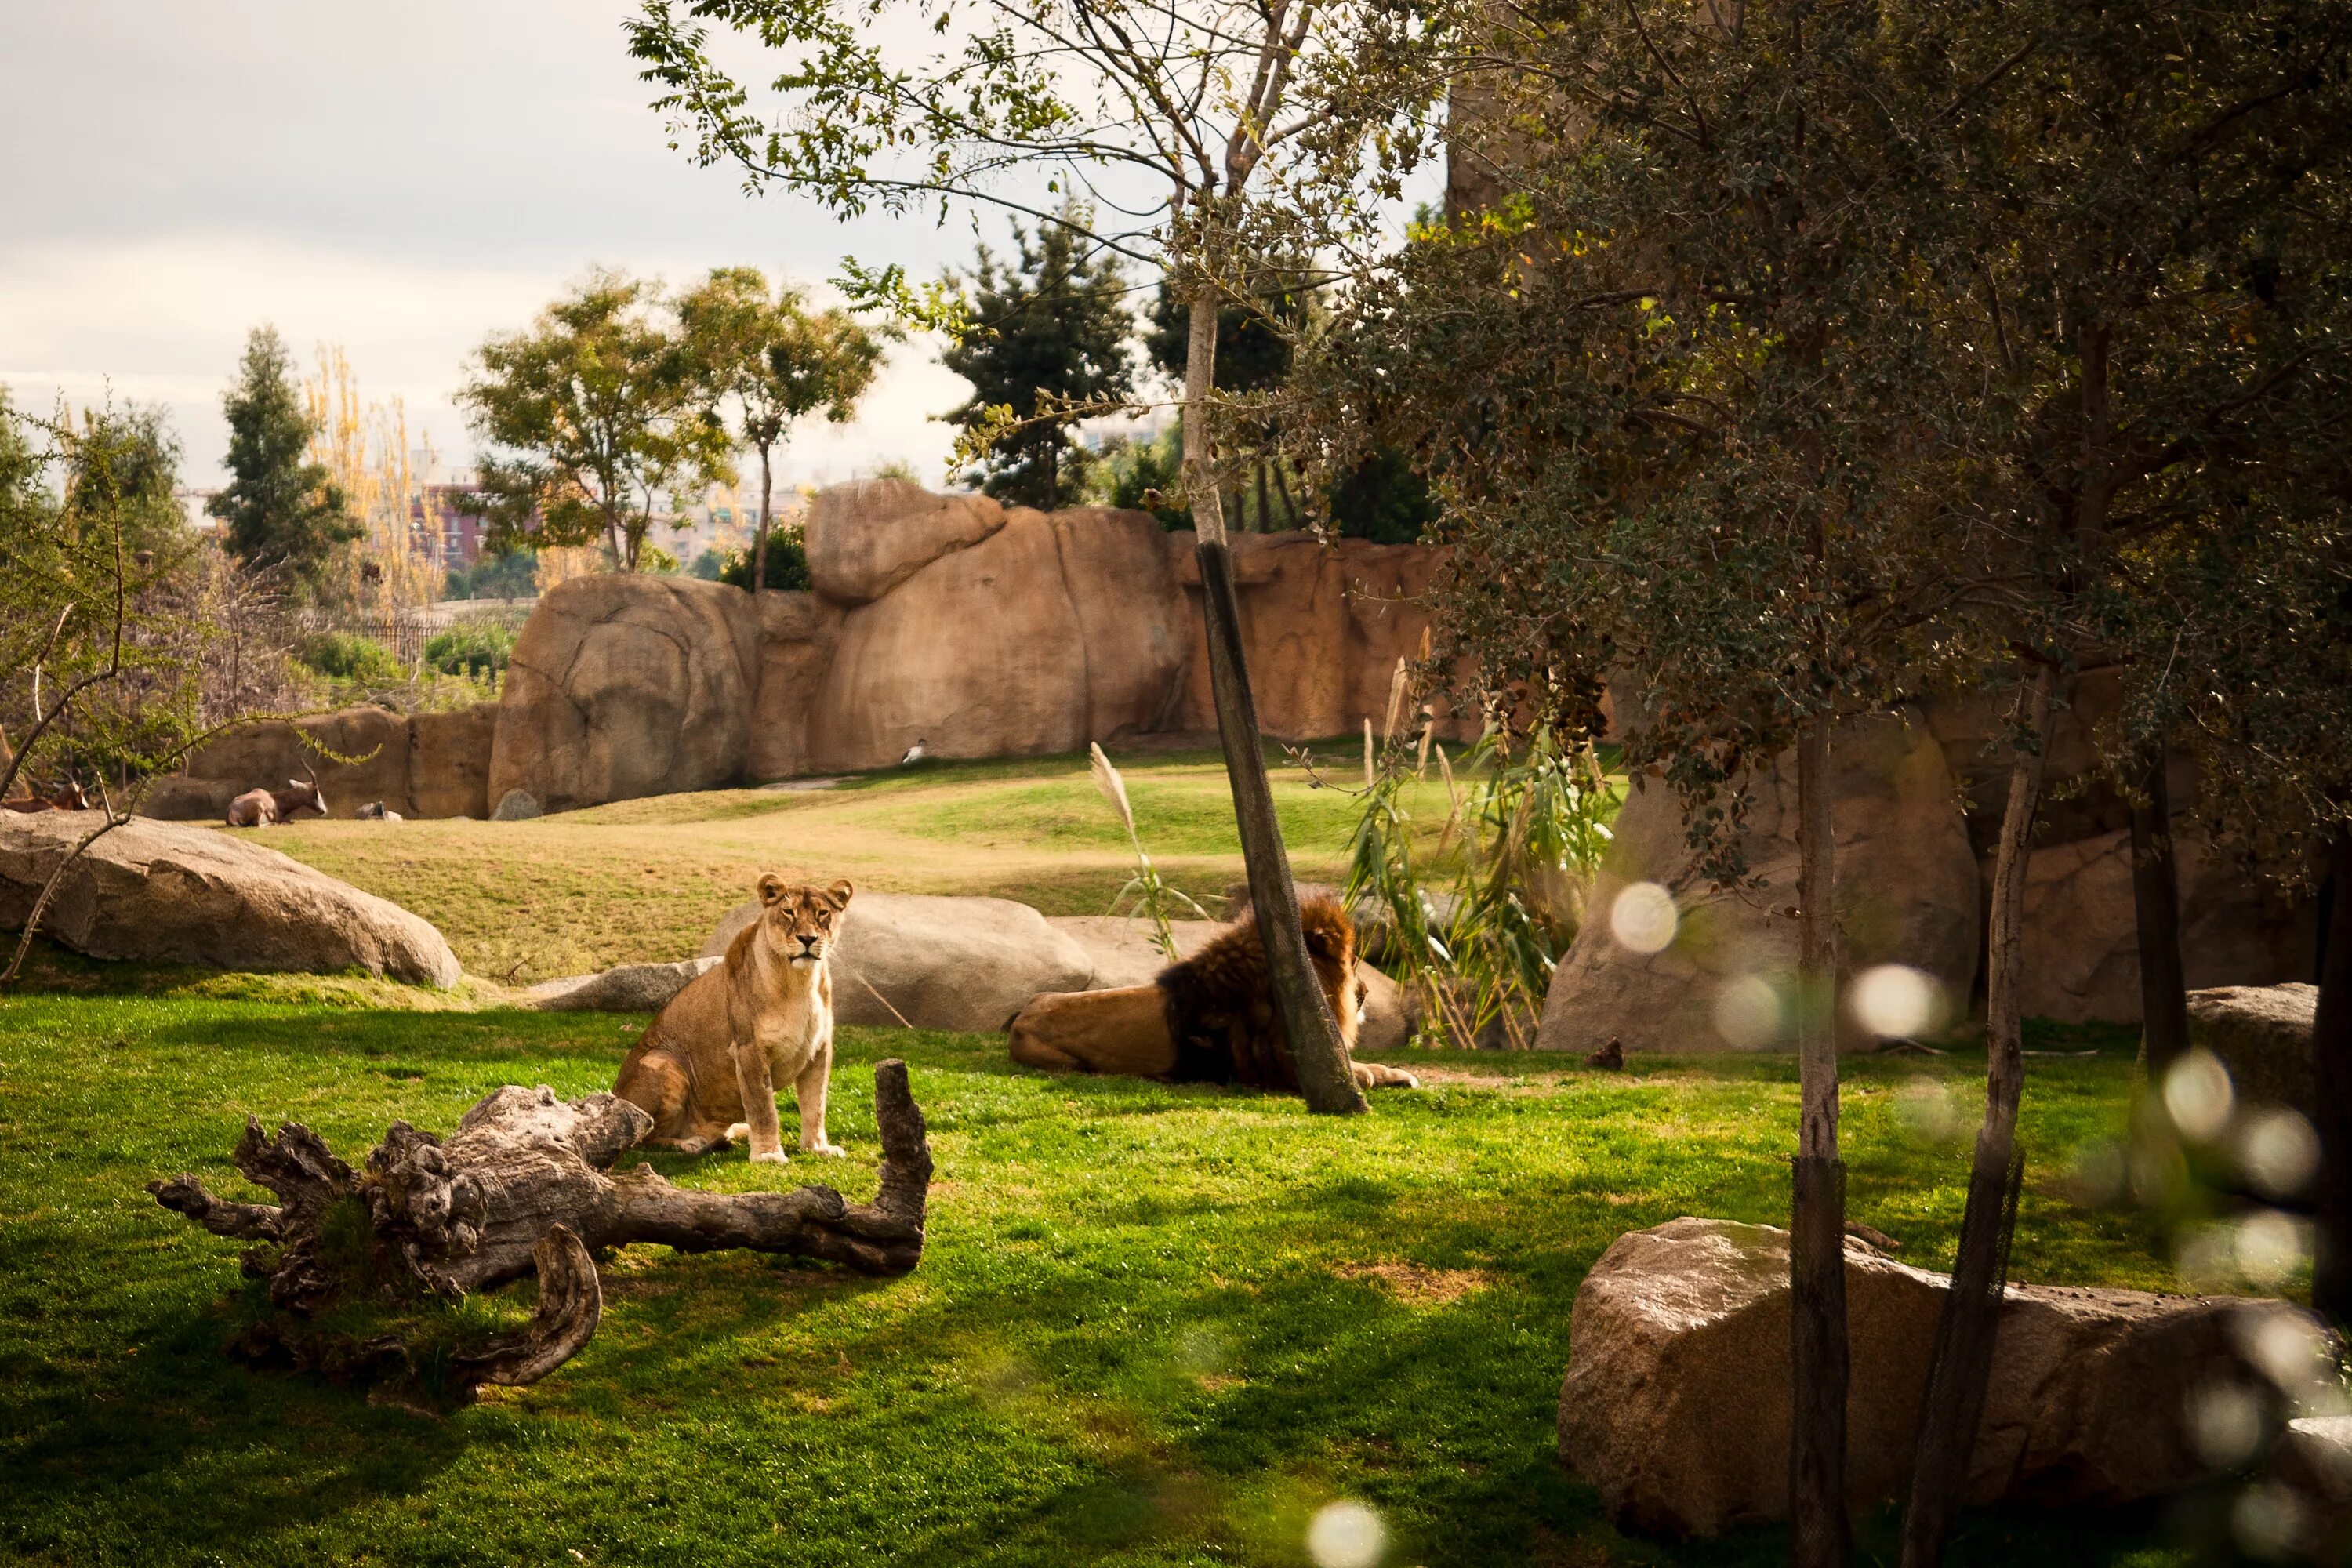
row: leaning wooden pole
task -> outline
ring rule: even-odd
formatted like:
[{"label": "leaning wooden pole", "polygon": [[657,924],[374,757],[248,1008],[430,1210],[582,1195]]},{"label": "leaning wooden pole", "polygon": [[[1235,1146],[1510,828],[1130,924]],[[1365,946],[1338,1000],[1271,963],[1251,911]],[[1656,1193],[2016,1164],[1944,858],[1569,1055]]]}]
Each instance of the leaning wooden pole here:
[{"label": "leaning wooden pole", "polygon": [[1277,1005],[1303,1097],[1311,1111],[1356,1114],[1366,1110],[1307,949],[1290,867],[1272,800],[1248,674],[1211,441],[1210,415],[1220,296],[1213,285],[1204,285],[1191,300],[1185,395],[1184,474],[1198,531],[1197,552],[1212,689],[1251,891]]},{"label": "leaning wooden pole", "polygon": [[1790,1562],[1797,1568],[1842,1568],[1852,1553],[1845,1484],[1849,1359],[1843,1252],[1845,1170],[1839,1153],[1839,1069],[1835,1045],[1837,966],[1829,716],[1825,711],[1807,719],[1798,746],[1801,941],[1799,986],[1800,1141],[1792,1164],[1790,1259],[1791,1315]]},{"label": "leaning wooden pole", "polygon": [[887,1276],[911,1271],[921,1257],[932,1156],[903,1061],[876,1066],[876,1110],[884,1156],[876,1200],[854,1205],[822,1184],[784,1192],[713,1193],[677,1188],[647,1165],[607,1173],[652,1127],[646,1111],[608,1093],[562,1102],[548,1089],[501,1088],[477,1103],[446,1140],[397,1121],[356,1172],[306,1127],[289,1121],[271,1135],[252,1117],[232,1157],[242,1174],[279,1200],[268,1205],[221,1200],[186,1173],[149,1184],[158,1203],[223,1237],[257,1243],[243,1258],[247,1276],[266,1279],[273,1315],[256,1321],[231,1347],[234,1353],[339,1375],[417,1380],[425,1360],[398,1333],[357,1338],[312,1326],[326,1309],[366,1301],[396,1308],[448,1300],[534,1274],[540,1280],[540,1310],[527,1331],[429,1357],[434,1373],[461,1399],[481,1384],[527,1384],[557,1368],[591,1341],[602,1311],[594,1254],[642,1241],[689,1251],[737,1248],[824,1258],[862,1273]]},{"label": "leaning wooden pole", "polygon": [[1903,1521],[1901,1568],[1938,1568],[1951,1526],[1965,1499],[1977,1432],[1988,1387],[2022,1173],[2015,1135],[2023,1084],[2021,1002],[2023,900],[2031,837],[2042,784],[2053,700],[2051,667],[2036,661],[2020,698],[2016,747],[1997,853],[1988,933],[1987,1075],[1985,1119],[1975,1145],[1952,1284],[1941,1314],[1916,1442],[1912,1479]]}]

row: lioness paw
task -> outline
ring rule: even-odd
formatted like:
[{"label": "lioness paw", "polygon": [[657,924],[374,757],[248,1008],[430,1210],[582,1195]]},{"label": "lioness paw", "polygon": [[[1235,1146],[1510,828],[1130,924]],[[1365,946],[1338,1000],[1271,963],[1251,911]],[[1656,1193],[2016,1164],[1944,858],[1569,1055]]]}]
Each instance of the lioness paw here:
[{"label": "lioness paw", "polygon": [[803,1152],[814,1154],[833,1157],[845,1157],[847,1151],[841,1146],[824,1140],[820,1140],[815,1142],[803,1145]]},{"label": "lioness paw", "polygon": [[735,1122],[727,1128],[724,1134],[725,1141],[731,1142],[748,1140],[751,1130],[748,1122]]},{"label": "lioness paw", "polygon": [[756,1163],[761,1163],[782,1164],[788,1163],[788,1155],[780,1148],[773,1150],[752,1152],[750,1156],[750,1162]]}]

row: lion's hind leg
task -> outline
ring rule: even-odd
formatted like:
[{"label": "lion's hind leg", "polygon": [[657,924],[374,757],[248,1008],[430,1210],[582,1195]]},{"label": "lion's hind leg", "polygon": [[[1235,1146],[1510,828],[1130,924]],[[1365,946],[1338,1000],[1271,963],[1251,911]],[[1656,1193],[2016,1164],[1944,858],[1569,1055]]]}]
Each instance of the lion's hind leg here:
[{"label": "lion's hind leg", "polygon": [[1008,1027],[1009,1052],[1014,1062],[1052,1071],[1076,1071],[1154,1077],[1165,1075],[1176,1066],[1176,1050],[1169,1033],[1162,994],[1157,984],[1085,993],[1045,994],[1034,998]]},{"label": "lion's hind leg", "polygon": [[690,1117],[691,1079],[675,1057],[658,1049],[634,1054],[621,1073],[614,1093],[646,1110],[653,1118],[653,1128],[638,1146],[700,1155],[728,1147],[731,1131],[718,1123],[698,1122]]}]

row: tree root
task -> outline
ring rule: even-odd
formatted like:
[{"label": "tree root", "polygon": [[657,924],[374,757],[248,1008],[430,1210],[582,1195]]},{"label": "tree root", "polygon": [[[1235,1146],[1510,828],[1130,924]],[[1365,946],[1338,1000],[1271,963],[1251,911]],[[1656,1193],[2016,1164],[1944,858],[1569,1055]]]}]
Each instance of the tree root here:
[{"label": "tree root", "polygon": [[[222,1237],[258,1243],[242,1259],[247,1276],[266,1279],[276,1315],[252,1323],[229,1347],[238,1360],[319,1372],[346,1381],[433,1382],[463,1401],[480,1386],[530,1384],[562,1364],[592,1341],[601,1317],[602,1293],[593,1257],[612,1247],[649,1241],[689,1252],[733,1248],[816,1257],[872,1276],[903,1275],[920,1262],[932,1163],[923,1118],[912,1097],[904,1063],[892,1058],[876,1066],[876,1102],[884,1158],[876,1202],[852,1205],[830,1186],[730,1194],[677,1188],[647,1166],[609,1175],[609,1166],[651,1129],[645,1111],[607,1093],[561,1102],[550,1089],[501,1088],[475,1104],[446,1141],[397,1121],[356,1173],[305,1126],[283,1122],[273,1138],[251,1117],[232,1157],[242,1174],[280,1199],[277,1205],[220,1200],[185,1173],[148,1184],[158,1203]],[[438,1354],[399,1334],[351,1334],[312,1325],[320,1313],[347,1305],[405,1306],[455,1300],[528,1275],[539,1279],[539,1310],[525,1331]]]}]

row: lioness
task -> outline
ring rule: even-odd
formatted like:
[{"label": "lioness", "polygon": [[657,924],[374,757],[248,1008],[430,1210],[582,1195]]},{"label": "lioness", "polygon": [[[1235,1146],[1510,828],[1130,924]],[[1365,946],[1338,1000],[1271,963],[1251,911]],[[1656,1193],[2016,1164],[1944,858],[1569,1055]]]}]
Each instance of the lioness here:
[{"label": "lioness", "polygon": [[[1043,1068],[1141,1076],[1170,1082],[1219,1082],[1296,1092],[1298,1089],[1255,917],[1244,917],[1192,958],[1166,968],[1150,985],[1093,992],[1040,994],[1008,1026],[1010,1053],[1016,1062]],[[1364,986],[1358,976],[1354,926],[1341,904],[1324,897],[1305,901],[1300,910],[1305,943],[1360,1088],[1418,1088],[1418,1079],[1402,1068],[1351,1058],[1361,1020]]]},{"label": "lioness", "polygon": [[855,891],[847,879],[824,888],[790,885],[772,872],[759,879],[760,916],[730,942],[723,962],[689,982],[656,1016],[624,1062],[614,1093],[651,1113],[655,1124],[646,1142],[691,1153],[709,1152],[748,1134],[752,1162],[784,1163],[774,1084],[788,1078],[794,1083],[800,1113],[802,1152],[836,1157],[845,1152],[826,1138],[824,1121],[834,1030],[832,991],[826,961],[835,929]]}]

